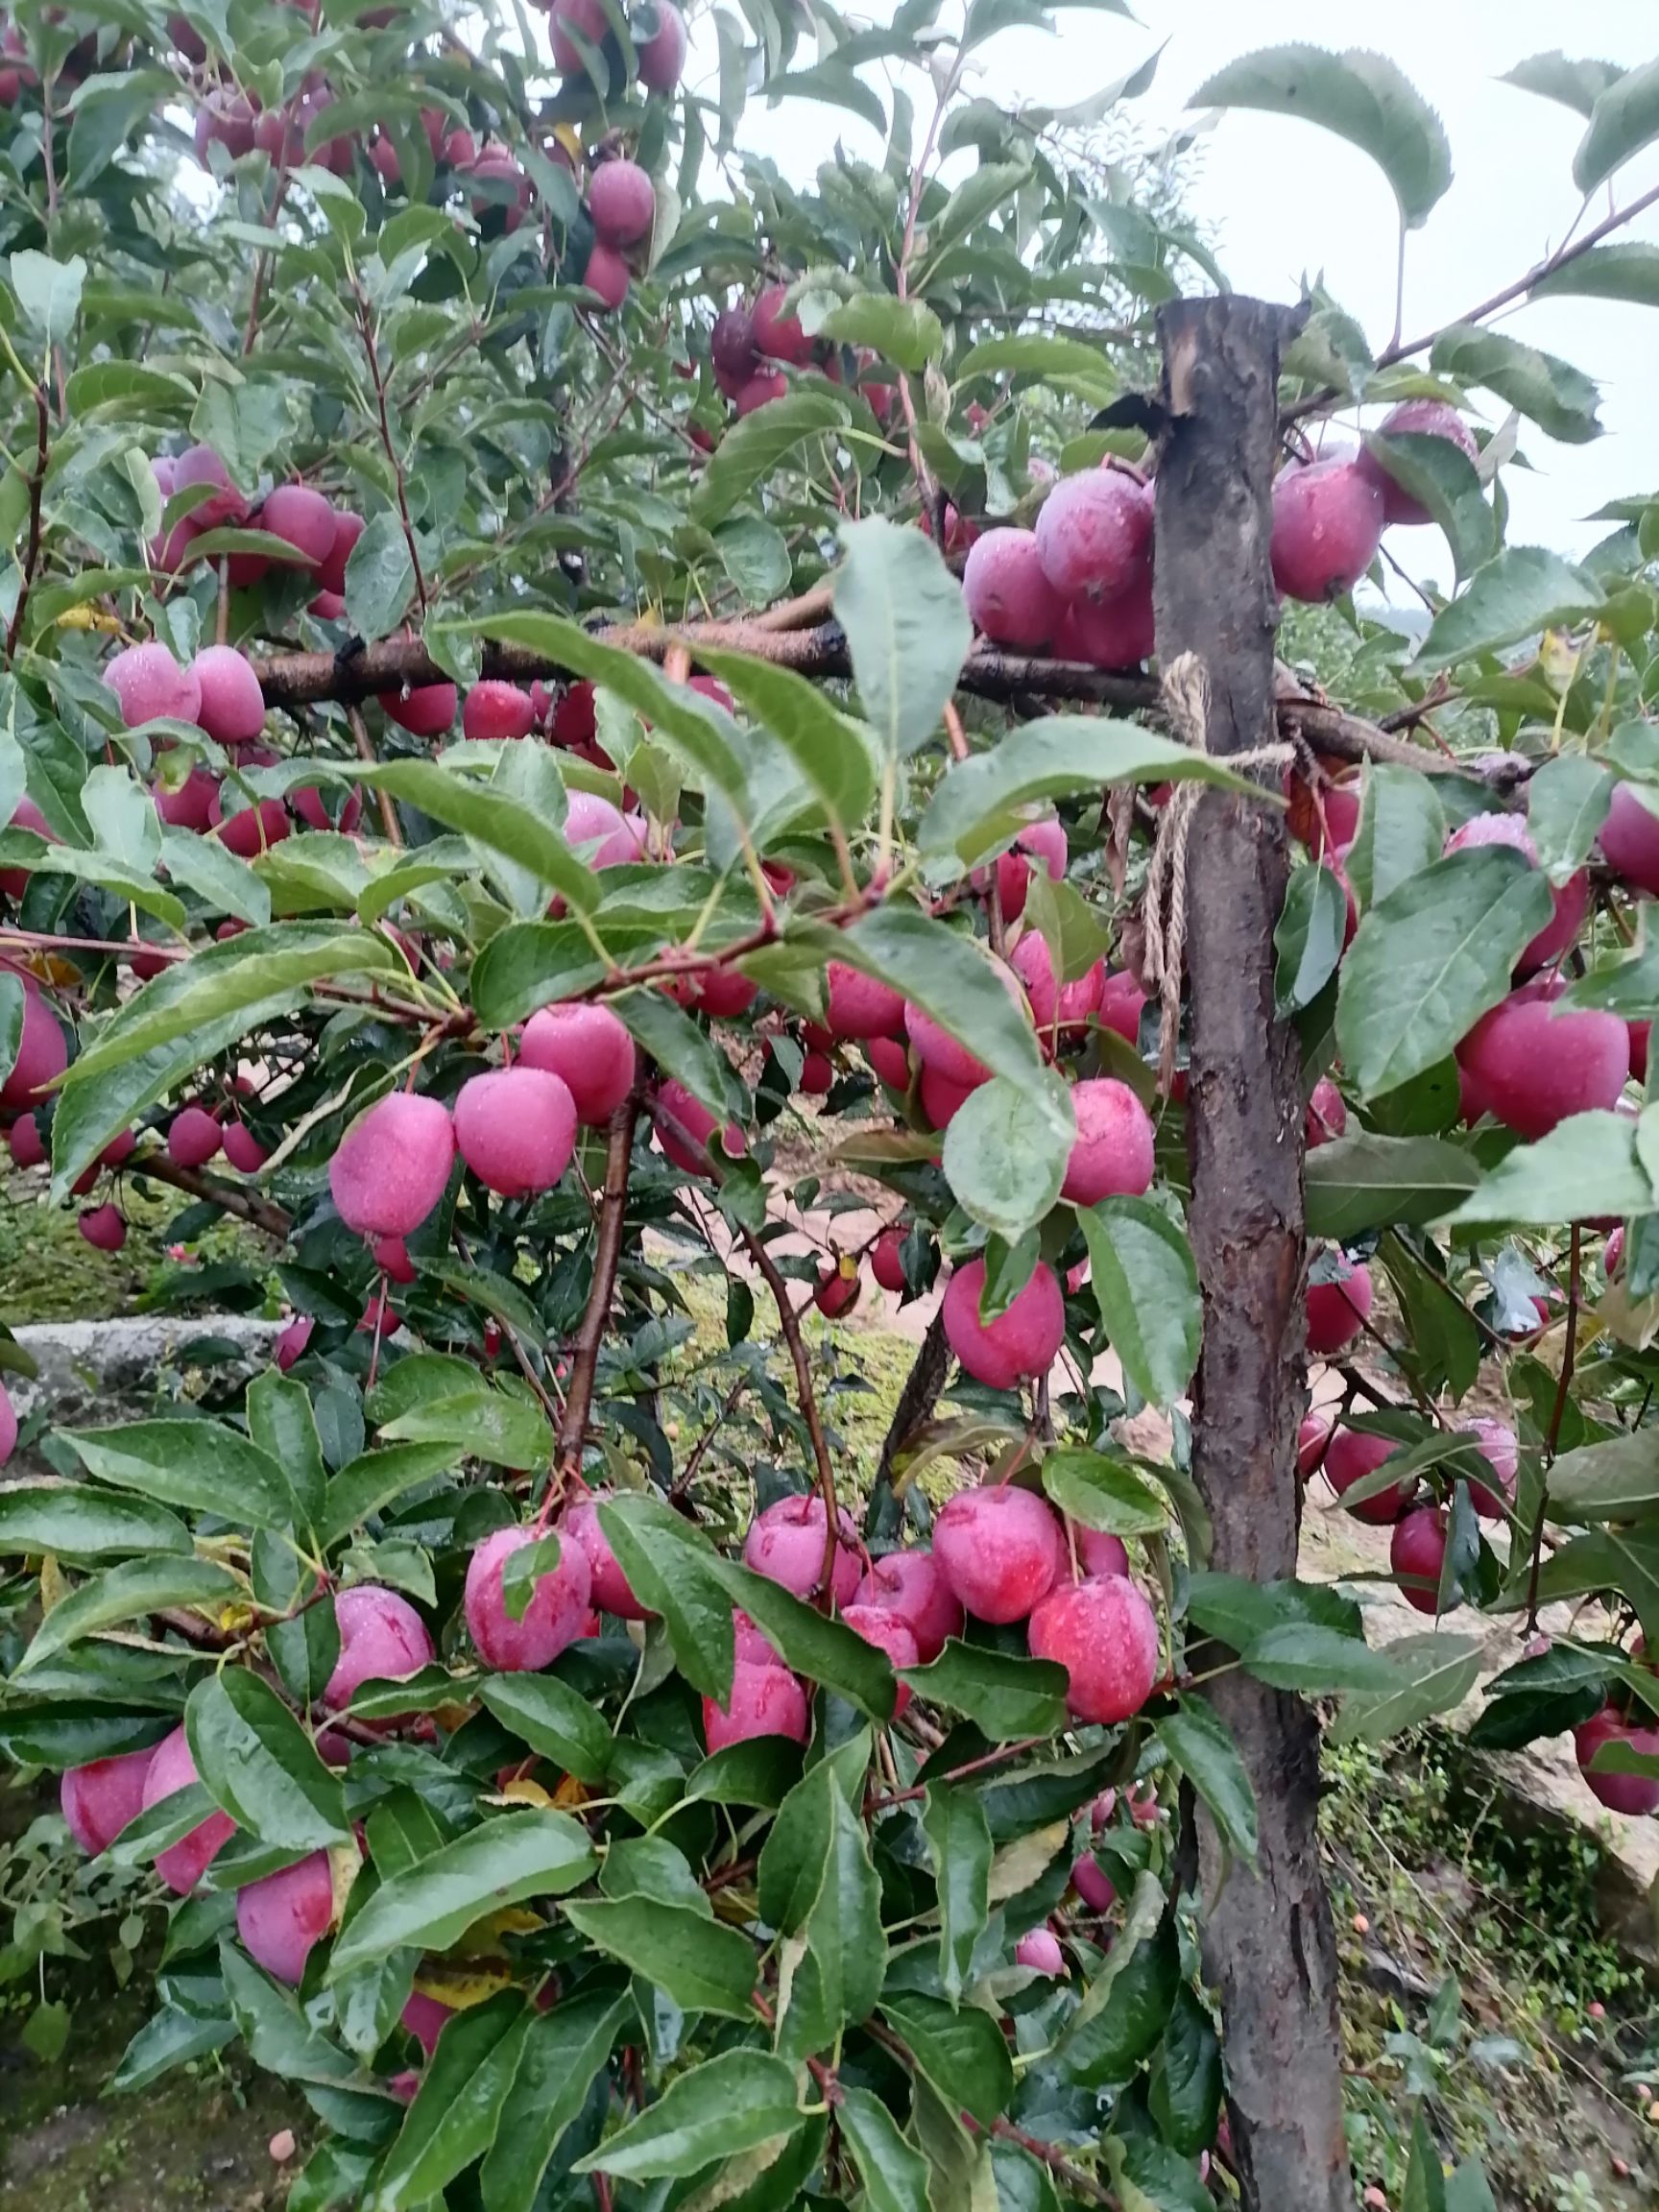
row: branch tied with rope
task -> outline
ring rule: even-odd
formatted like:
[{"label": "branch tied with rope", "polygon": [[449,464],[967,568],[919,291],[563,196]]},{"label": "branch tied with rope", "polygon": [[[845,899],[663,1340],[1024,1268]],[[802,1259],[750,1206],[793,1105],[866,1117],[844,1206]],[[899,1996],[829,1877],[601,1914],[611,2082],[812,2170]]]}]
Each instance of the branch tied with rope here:
[{"label": "branch tied with rope", "polygon": [[[1207,785],[1195,779],[1176,781],[1160,822],[1147,873],[1142,908],[1144,950],[1142,967],[1143,983],[1160,1003],[1159,1089],[1168,1097],[1175,1069],[1185,961],[1189,850],[1193,820]],[[1161,681],[1163,713],[1174,737],[1195,753],[1207,755],[1210,704],[1208,674],[1198,655],[1188,651],[1174,659]],[[1282,770],[1299,759],[1300,747],[1281,740],[1232,755],[1227,765],[1237,772]]]}]

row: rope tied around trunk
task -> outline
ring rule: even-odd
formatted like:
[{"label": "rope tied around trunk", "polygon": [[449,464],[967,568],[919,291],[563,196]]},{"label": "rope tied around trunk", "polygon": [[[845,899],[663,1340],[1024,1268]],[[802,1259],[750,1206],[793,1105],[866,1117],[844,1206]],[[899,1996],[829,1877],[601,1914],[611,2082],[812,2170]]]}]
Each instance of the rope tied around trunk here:
[{"label": "rope tied around trunk", "polygon": [[[1160,823],[1146,878],[1142,908],[1144,941],[1143,978],[1159,998],[1161,1024],[1159,1078],[1162,1094],[1168,1096],[1174,1073],[1186,945],[1189,845],[1193,817],[1206,786],[1196,779],[1176,781]],[[1162,679],[1162,709],[1173,737],[1196,753],[1207,754],[1210,697],[1207,670],[1197,654],[1188,652],[1175,658]],[[1284,768],[1298,759],[1298,747],[1281,741],[1229,755],[1226,765],[1238,772]]]}]

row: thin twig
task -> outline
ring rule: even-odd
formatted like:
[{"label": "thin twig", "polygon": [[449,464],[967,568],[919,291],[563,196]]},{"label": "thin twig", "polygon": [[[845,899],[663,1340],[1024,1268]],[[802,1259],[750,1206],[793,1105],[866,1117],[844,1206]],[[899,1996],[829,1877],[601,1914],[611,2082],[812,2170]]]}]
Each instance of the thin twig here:
[{"label": "thin twig", "polygon": [[[376,792],[383,830],[389,844],[401,850],[405,843],[391,792],[381,785]],[[359,757],[367,764],[375,764],[376,754],[367,726],[359,709],[353,706],[348,709],[347,717]]]},{"label": "thin twig", "polygon": [[800,1407],[812,1447],[820,1491],[826,1510],[826,1545],[821,1595],[827,1602],[831,1595],[835,1549],[840,1542],[840,1510],[834,1473],[816,1401],[808,1355],[800,1325],[800,1317],[790,1298],[786,1285],[761,1239],[748,1228],[739,1228],[740,1238],[773,1298],[795,1372]]},{"label": "thin twig", "polygon": [[1569,1289],[1566,1336],[1561,1370],[1545,1445],[1543,1480],[1537,1503],[1528,1583],[1527,1611],[1527,1633],[1536,1631],[1549,1475],[1556,1455],[1575,1361],[1576,1329],[1581,1285],[1580,1225],[1575,1222],[1571,1231]]},{"label": "thin twig", "polygon": [[255,1190],[234,1185],[175,1163],[162,1147],[132,1158],[123,1165],[125,1173],[140,1174],[177,1189],[185,1194],[216,1206],[248,1222],[279,1241],[287,1238],[293,1223],[286,1210]]},{"label": "thin twig", "polygon": [[428,609],[427,589],[408,507],[405,469],[393,441],[384,381],[378,358],[377,339],[368,301],[359,284],[353,284],[353,296],[375,398],[382,447],[394,475],[398,514],[413,569],[415,585],[422,617]]},{"label": "thin twig", "polygon": [[[1523,276],[1458,318],[1462,324],[1478,324],[1529,292],[1548,277],[1583,255],[1618,228],[1622,228],[1659,201],[1658,184],[1623,207],[1614,209],[1599,225],[1543,258]],[[1438,329],[1407,341],[1394,343],[1379,356],[1375,367],[1382,370],[1430,348],[1441,333]]]},{"label": "thin twig", "polygon": [[561,1494],[565,1483],[580,1471],[600,1348],[609,1322],[622,1245],[633,1143],[643,1096],[643,1084],[639,1079],[612,1117],[608,1129],[606,1176],[601,1195],[591,1286],[572,1351],[569,1380],[558,1433],[558,1480],[549,1496]]},{"label": "thin twig", "polygon": [[32,389],[36,410],[36,453],[28,480],[28,538],[16,604],[7,632],[6,650],[9,661],[14,656],[31,590],[40,558],[42,535],[41,508],[44,478],[48,469],[50,420],[48,394],[43,381],[34,380]]}]

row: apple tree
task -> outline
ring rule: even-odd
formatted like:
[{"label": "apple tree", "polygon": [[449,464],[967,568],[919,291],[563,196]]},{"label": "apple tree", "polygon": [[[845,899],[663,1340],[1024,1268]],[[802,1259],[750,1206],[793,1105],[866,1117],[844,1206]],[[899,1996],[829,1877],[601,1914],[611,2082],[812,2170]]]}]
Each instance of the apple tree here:
[{"label": "apple tree", "polygon": [[[113,1248],[132,1188],[177,1191],[181,1239],[228,1215],[261,1245],[290,1317],[236,1406],[24,1436],[29,1470],[0,1492],[0,1749],[54,1775],[77,1843],[154,1874],[156,2001],[116,2087],[231,2045],[303,2088],[320,2125],[293,2206],[643,2207],[1347,2207],[1334,1955],[1314,1828],[1321,1727],[1379,1740],[1463,1701],[1482,1665],[1454,1608],[1551,1623],[1491,1685],[1477,1733],[1506,1745],[1573,1728],[1591,1788],[1626,1816],[1659,1807],[1659,1459],[1648,1419],[1659,1321],[1659,1169],[1643,1090],[1659,982],[1640,900],[1659,892],[1658,507],[1634,498],[1583,564],[1508,539],[1504,469],[1599,432],[1594,381],[1493,319],[1537,297],[1659,302],[1659,248],[1630,242],[1620,173],[1659,135],[1659,73],[1539,57],[1513,78],[1584,118],[1573,181],[1609,211],[1448,328],[1376,346],[1336,300],[1238,301],[1157,168],[1109,159],[1098,130],[1155,65],[1065,110],[998,105],[981,63],[1028,0],[907,0],[882,28],[756,0],[688,30],[670,0],[557,0],[548,12],[112,2],[22,12],[4,34],[5,674],[0,677],[0,1104],[14,1163]],[[1199,100],[1294,115],[1360,144],[1394,188],[1404,250],[1451,180],[1443,127],[1391,63],[1292,47],[1231,62]],[[836,1426],[847,1355],[817,1325],[878,1296],[938,1299],[870,1480]],[[1421,1633],[1372,1642],[1354,1594],[1298,1574],[1303,1483],[1392,1533],[1375,1567],[1425,1616]],[[796,179],[744,150],[745,108],[838,106],[885,150]],[[1487,2185],[1427,2104],[1412,2116],[1411,2202],[1476,2212]],[[1282,603],[1343,663],[1334,698],[1274,650]],[[1428,565],[1402,625],[1377,588]]]}]

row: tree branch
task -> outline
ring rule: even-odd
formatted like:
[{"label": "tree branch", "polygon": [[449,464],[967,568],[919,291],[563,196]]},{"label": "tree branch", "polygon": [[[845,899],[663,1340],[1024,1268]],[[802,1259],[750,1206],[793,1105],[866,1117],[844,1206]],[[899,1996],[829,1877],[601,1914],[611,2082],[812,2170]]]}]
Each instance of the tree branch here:
[{"label": "tree branch", "polygon": [[580,1470],[600,1348],[609,1321],[622,1246],[633,1142],[643,1095],[643,1081],[637,1079],[626,1098],[612,1116],[608,1130],[606,1172],[601,1197],[591,1286],[574,1345],[567,1389],[558,1433],[558,1490]]},{"label": "tree branch", "polygon": [[[1461,316],[1457,321],[1467,324],[1479,323],[1532,291],[1539,283],[1578,258],[1659,201],[1659,184],[1621,208],[1616,209],[1585,234],[1545,257],[1523,276]],[[1376,366],[1380,371],[1431,348],[1441,332],[1437,329],[1408,341],[1393,343],[1379,355]]]},{"label": "tree branch", "polygon": [[[764,615],[750,621],[690,623],[674,628],[611,624],[593,633],[598,641],[660,663],[675,649],[695,657],[700,646],[739,651],[814,680],[849,680],[854,672],[845,636],[832,620],[799,629],[772,628]],[[388,637],[346,659],[326,652],[252,659],[268,708],[288,709],[332,700],[353,703],[379,693],[449,681],[420,640]],[[1003,651],[979,641],[968,656],[956,688],[993,701],[1046,700],[1112,708],[1123,712],[1157,712],[1161,695],[1155,678]],[[1355,763],[1369,759],[1401,763],[1431,774],[1480,774],[1472,765],[1421,747],[1310,697],[1287,693],[1276,703],[1281,723],[1319,752]],[[486,641],[481,659],[484,678],[524,683],[570,674],[555,658],[523,646]],[[812,593],[772,613],[805,608]]]},{"label": "tree branch", "polygon": [[293,1222],[285,1209],[254,1190],[233,1185],[192,1168],[180,1166],[161,1147],[125,1162],[124,1170],[166,1184],[192,1197],[216,1205],[280,1241],[287,1238]]}]

